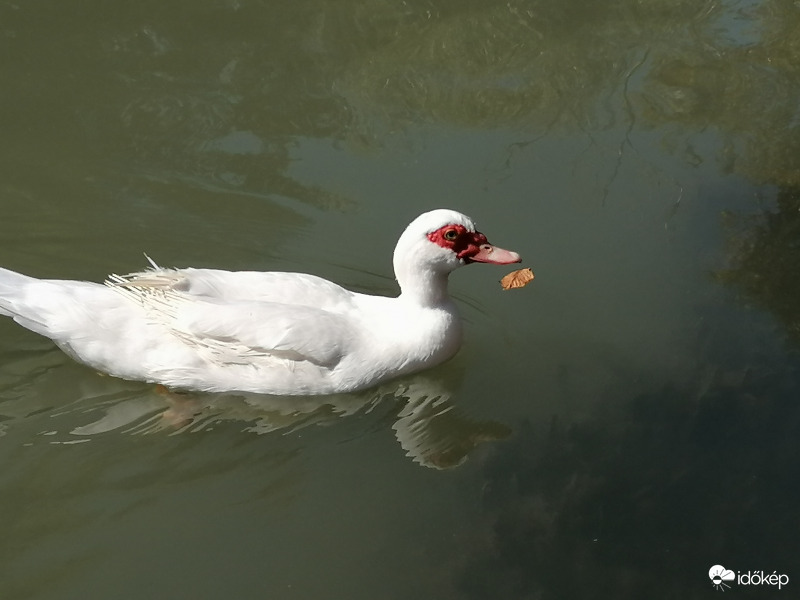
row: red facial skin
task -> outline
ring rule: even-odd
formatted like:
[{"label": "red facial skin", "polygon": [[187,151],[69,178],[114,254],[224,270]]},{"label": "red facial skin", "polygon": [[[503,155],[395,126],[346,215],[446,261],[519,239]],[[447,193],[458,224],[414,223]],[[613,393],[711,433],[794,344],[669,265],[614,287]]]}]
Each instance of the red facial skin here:
[{"label": "red facial skin", "polygon": [[466,263],[479,262],[498,264],[508,264],[521,261],[518,254],[492,246],[488,241],[485,235],[479,232],[470,232],[463,226],[459,224],[451,224],[440,228],[428,234],[428,240],[442,247],[453,251],[459,259],[463,259]]}]

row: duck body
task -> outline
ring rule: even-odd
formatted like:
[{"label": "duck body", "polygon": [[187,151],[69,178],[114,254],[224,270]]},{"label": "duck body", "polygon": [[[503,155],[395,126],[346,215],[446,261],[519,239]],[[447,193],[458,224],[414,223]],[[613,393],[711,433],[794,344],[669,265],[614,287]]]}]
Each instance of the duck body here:
[{"label": "duck body", "polygon": [[402,293],[395,298],[357,293],[310,274],[278,272],[233,272],[210,269],[153,269],[123,276],[111,275],[104,284],[59,280],[40,280],[0,268],[0,311],[28,329],[48,337],[73,358],[96,369],[121,378],[159,383],[171,388],[218,392],[237,391],[285,395],[304,395],[349,392],[370,387],[391,378],[440,364],[454,355],[461,344],[461,323],[455,303],[447,296],[447,277],[452,270],[469,262],[518,263],[519,255],[489,245],[466,216],[442,209],[423,214],[405,230],[395,250],[394,267]]}]

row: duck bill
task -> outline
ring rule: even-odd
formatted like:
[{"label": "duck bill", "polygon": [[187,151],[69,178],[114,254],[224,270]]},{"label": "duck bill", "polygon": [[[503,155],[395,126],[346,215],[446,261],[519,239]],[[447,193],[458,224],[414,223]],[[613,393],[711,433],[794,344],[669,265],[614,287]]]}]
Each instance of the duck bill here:
[{"label": "duck bill", "polygon": [[518,253],[500,248],[489,244],[482,244],[479,248],[477,253],[469,256],[469,261],[501,265],[516,263],[521,262],[521,258]]}]

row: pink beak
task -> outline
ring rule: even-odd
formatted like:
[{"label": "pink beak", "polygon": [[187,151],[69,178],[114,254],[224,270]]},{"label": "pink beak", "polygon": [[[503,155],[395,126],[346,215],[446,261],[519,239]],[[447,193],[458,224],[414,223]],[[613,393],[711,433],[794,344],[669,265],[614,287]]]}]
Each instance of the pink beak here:
[{"label": "pink beak", "polygon": [[487,243],[481,244],[477,253],[468,257],[468,261],[502,265],[521,262],[521,258],[518,253],[500,248]]}]

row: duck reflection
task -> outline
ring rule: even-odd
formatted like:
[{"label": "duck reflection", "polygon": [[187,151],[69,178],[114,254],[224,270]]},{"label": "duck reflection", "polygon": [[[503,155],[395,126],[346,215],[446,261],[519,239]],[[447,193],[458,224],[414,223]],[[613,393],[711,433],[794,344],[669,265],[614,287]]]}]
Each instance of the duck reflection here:
[{"label": "duck reflection", "polygon": [[76,436],[92,436],[117,430],[133,434],[164,432],[175,435],[208,430],[223,422],[241,422],[246,424],[243,430],[254,434],[291,433],[312,425],[329,425],[342,418],[371,412],[379,406],[395,404],[391,411],[395,436],[406,455],[421,466],[436,469],[454,468],[465,462],[470,453],[482,443],[505,439],[511,430],[499,422],[475,420],[465,415],[451,402],[451,390],[440,381],[422,375],[409,380],[391,383],[364,393],[306,397],[247,394],[210,394],[175,392],[159,386],[156,393],[95,404],[88,413],[102,412],[102,416],[93,422],[73,428],[70,433]]}]

